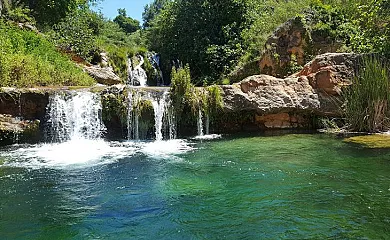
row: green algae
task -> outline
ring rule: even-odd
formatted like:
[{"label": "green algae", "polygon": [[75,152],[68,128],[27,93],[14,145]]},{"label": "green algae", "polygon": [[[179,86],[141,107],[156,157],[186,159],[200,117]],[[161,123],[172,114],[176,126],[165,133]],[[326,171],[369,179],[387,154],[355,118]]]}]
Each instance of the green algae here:
[{"label": "green algae", "polygon": [[390,148],[390,135],[388,134],[372,134],[374,135],[370,135],[356,136],[344,139],[345,142],[347,142],[359,144],[369,148]]}]

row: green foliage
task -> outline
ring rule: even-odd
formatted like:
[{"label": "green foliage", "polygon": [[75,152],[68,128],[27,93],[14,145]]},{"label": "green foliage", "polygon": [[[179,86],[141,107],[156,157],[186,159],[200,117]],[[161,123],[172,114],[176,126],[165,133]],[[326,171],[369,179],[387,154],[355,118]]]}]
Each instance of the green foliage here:
[{"label": "green foliage", "polygon": [[119,25],[122,29],[123,31],[127,33],[131,33],[135,32],[140,29],[140,25],[139,21],[127,16],[126,11],[125,9],[118,9],[118,14],[119,14],[113,21]]},{"label": "green foliage", "polygon": [[159,15],[155,17],[148,29],[148,34],[147,36],[151,49],[161,54],[162,60],[169,69],[170,61],[178,59],[184,63],[190,65],[194,81],[207,77],[213,78],[215,82],[224,73],[231,69],[237,59],[242,53],[240,32],[245,21],[244,16],[245,6],[241,1],[233,0],[190,0],[179,0],[181,1],[168,2],[161,11]]},{"label": "green foliage", "polygon": [[45,86],[72,85],[92,85],[94,80],[84,73],[77,67],[66,57],[57,52],[55,48],[49,41],[33,32],[20,29],[16,27],[10,26],[0,21],[0,86],[5,87],[5,86],[22,87]]},{"label": "green foliage", "polygon": [[127,107],[128,107],[126,95],[124,94],[115,93],[111,93],[109,94],[103,94],[102,97],[102,118],[104,122],[113,122],[118,121],[122,124],[120,125],[125,125],[127,122]]},{"label": "green foliage", "polygon": [[18,2],[23,5],[31,9],[32,16],[36,19],[37,23],[41,26],[52,26],[58,23],[66,17],[75,11],[81,6],[85,6],[90,1],[82,0],[41,0],[37,1],[25,0],[19,0]]},{"label": "green foliage", "polygon": [[374,132],[387,130],[390,126],[389,118],[390,103],[389,80],[390,82],[389,72],[385,65],[378,59],[370,57],[367,57],[363,62],[362,67],[354,80],[352,85],[346,92],[346,100],[347,100],[345,112],[348,125],[351,130],[369,132]]},{"label": "green foliage", "polygon": [[187,106],[191,106],[194,98],[195,88],[191,81],[190,69],[188,65],[183,68],[178,69],[172,68],[171,76],[171,80],[170,95],[173,106],[179,121],[185,107]]},{"label": "green foliage", "polygon": [[205,116],[209,117],[212,121],[217,119],[223,108],[223,101],[220,87],[216,85],[210,86],[204,89],[195,87],[191,82],[190,70],[187,64],[184,68],[172,69],[172,81],[170,91],[170,96],[174,112],[176,117],[175,118],[178,124],[192,124],[194,123],[199,111],[203,112]]},{"label": "green foliage", "polygon": [[9,8],[7,7],[4,13],[4,18],[10,21],[12,21],[20,23],[28,23],[35,24],[35,20],[31,15],[31,10],[28,8],[23,7],[19,6],[15,6],[17,7]]},{"label": "green foliage", "polygon": [[74,53],[86,60],[90,61],[92,57],[92,53],[96,50],[95,39],[95,33],[100,31],[99,27],[101,19],[91,12],[87,10],[80,9],[69,15],[59,23],[54,26],[52,31],[49,34],[56,45],[64,51],[70,53]]},{"label": "green foliage", "polygon": [[223,109],[223,105],[224,105],[220,87],[216,85],[213,85],[206,88],[207,94],[206,104],[207,108],[205,109],[204,110],[211,119],[218,117],[218,113]]},{"label": "green foliage", "polygon": [[171,2],[171,0],[154,0],[152,3],[148,4],[144,7],[144,11],[142,14],[143,22],[143,27],[146,28],[150,27],[152,22],[161,11],[168,2]]}]

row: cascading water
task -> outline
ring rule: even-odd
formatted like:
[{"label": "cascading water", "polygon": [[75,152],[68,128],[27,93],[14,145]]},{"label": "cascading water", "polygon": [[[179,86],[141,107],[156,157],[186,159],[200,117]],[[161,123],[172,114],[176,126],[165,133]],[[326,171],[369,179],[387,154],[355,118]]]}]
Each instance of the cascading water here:
[{"label": "cascading water", "polygon": [[165,104],[166,106],[166,97],[168,94],[168,92],[164,92],[160,99],[156,99],[152,101],[153,109],[154,109],[155,121],[155,135],[156,141],[161,141],[163,138],[162,130],[163,126],[163,117],[166,109]]},{"label": "cascading water", "polygon": [[203,127],[203,115],[201,109],[199,108],[198,112],[197,127],[198,132],[198,136],[204,136]]},{"label": "cascading water", "polygon": [[128,61],[128,84],[134,86],[139,86],[143,87],[147,86],[147,75],[145,71],[142,67],[143,63],[144,65],[144,60],[143,56],[140,55],[138,56],[139,60],[139,64],[132,69],[131,66],[132,66],[132,62],[130,58]]},{"label": "cascading water", "polygon": [[174,110],[172,106],[171,100],[169,97],[165,106],[165,122],[168,123],[166,128],[167,130],[167,134],[171,140],[174,139],[176,139],[177,135],[176,130],[176,120]]},{"label": "cascading water", "polygon": [[141,99],[139,92],[135,89],[130,89],[129,93],[128,94],[128,106],[127,125],[128,133],[127,138],[128,140],[132,139],[137,140],[139,140],[139,111],[138,106]]},{"label": "cascading water", "polygon": [[49,104],[47,108],[48,115],[49,121],[48,119],[47,137],[53,142],[63,142],[78,139],[87,139],[91,140],[100,138],[102,133],[105,129],[101,119],[101,115],[102,107],[99,95],[89,92],[71,92],[67,94],[56,94],[49,97]]}]

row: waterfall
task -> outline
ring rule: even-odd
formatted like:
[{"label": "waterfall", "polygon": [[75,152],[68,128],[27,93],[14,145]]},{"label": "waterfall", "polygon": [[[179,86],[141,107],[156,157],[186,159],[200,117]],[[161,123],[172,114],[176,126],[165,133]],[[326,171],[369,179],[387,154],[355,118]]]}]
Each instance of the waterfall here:
[{"label": "waterfall", "polygon": [[203,119],[202,121],[203,115],[201,110],[199,107],[198,113],[197,126],[198,132],[198,136],[202,136],[204,135],[203,128]]},{"label": "waterfall", "polygon": [[169,96],[169,92],[165,90],[162,92],[154,92],[142,91],[138,88],[129,87],[128,100],[127,125],[128,130],[127,135],[127,140],[136,140],[145,139],[149,133],[152,133],[153,123],[150,119],[142,119],[140,115],[148,117],[151,109],[144,106],[151,106],[143,101],[149,101],[153,107],[154,121],[154,138],[156,141],[160,141],[164,139],[176,139],[176,121],[174,115],[174,113]]},{"label": "waterfall", "polygon": [[143,87],[147,86],[147,75],[145,71],[142,67],[143,63],[144,65],[144,60],[143,56],[139,55],[138,56],[139,60],[140,60],[139,64],[132,69],[132,63],[131,59],[128,59],[128,84],[134,86],[139,86]]},{"label": "waterfall", "polygon": [[165,106],[165,114],[166,120],[164,121],[168,123],[168,127],[167,128],[168,132],[167,134],[171,140],[174,139],[176,139],[177,135],[176,128],[176,120],[174,110],[172,106],[171,100],[168,98],[167,104]]},{"label": "waterfall", "polygon": [[140,94],[138,93],[140,92],[135,89],[130,89],[130,90],[128,94],[128,107],[127,124],[127,128],[128,132],[127,136],[128,140],[132,139],[137,140],[139,140],[139,111],[138,107],[141,100]]},{"label": "waterfall", "polygon": [[78,139],[99,139],[105,128],[101,118],[102,105],[101,104],[100,96],[97,94],[89,92],[70,92],[67,94],[57,94],[50,96],[47,111],[48,122],[47,137],[53,142],[63,142]]},{"label": "waterfall", "polygon": [[163,124],[163,117],[166,109],[165,104],[166,106],[166,97],[168,94],[168,92],[164,92],[160,99],[156,99],[152,101],[153,109],[154,107],[155,123],[155,133],[156,141],[161,141],[163,138],[162,130]]}]

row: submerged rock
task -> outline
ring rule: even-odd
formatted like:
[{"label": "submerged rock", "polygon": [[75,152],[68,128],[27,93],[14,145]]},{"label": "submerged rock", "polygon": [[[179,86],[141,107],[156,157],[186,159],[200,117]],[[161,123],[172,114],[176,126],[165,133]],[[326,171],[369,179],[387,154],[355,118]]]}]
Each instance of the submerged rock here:
[{"label": "submerged rock", "polygon": [[365,147],[372,148],[390,148],[390,134],[374,134],[372,135],[356,136],[344,139],[345,142],[353,143],[361,145]]}]

